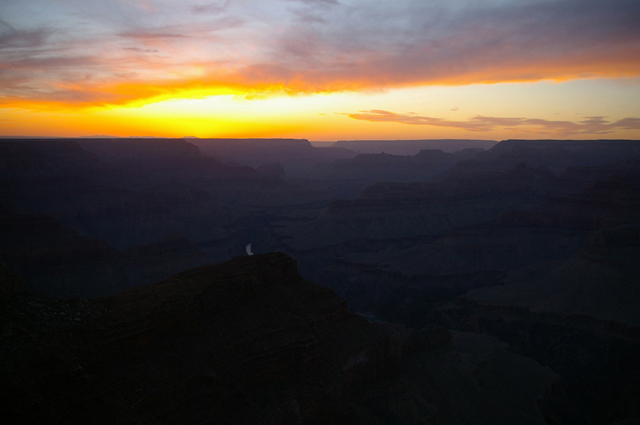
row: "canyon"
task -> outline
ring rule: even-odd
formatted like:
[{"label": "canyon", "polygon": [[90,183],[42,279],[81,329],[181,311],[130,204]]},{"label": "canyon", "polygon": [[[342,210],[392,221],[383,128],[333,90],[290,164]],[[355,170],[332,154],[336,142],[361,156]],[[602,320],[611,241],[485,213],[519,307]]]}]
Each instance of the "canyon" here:
[{"label": "canyon", "polygon": [[116,423],[416,423],[628,424],[640,421],[640,371],[635,360],[640,354],[640,142],[625,140],[387,141],[347,141],[317,148],[304,139],[93,139],[0,140],[0,261],[2,265],[3,397],[13,422]]}]

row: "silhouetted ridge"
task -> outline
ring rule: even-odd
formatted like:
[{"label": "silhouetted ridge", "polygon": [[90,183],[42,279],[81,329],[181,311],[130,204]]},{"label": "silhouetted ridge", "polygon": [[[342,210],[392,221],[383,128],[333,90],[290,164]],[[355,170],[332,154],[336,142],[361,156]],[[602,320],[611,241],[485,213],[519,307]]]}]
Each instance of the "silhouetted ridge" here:
[{"label": "silhouetted ridge", "polygon": [[[272,253],[238,258],[223,264],[198,268],[171,277],[159,283],[99,299],[61,301],[33,295],[10,283],[16,279],[0,267],[0,319],[11,324],[0,342],[0,393],[3,397],[5,418],[11,423],[40,423],[45,420],[69,424],[119,423],[132,424],[165,424],[214,422],[224,424],[370,424],[390,424],[419,421],[448,424],[467,423],[474,418],[484,424],[503,422],[543,423],[539,406],[556,375],[532,362],[510,353],[494,339],[437,329],[425,329],[414,336],[402,326],[372,323],[346,310],[346,303],[331,291],[304,280],[297,273],[295,260],[281,253]],[[526,382],[506,378],[498,369],[498,364],[512,376],[527,376]],[[496,385],[477,385],[480,378]]]},{"label": "silhouetted ridge", "polygon": [[24,179],[41,179],[59,176],[77,176],[90,175],[100,172],[104,172],[107,167],[98,157],[82,149],[76,140],[54,139],[50,140],[0,140],[0,179],[5,179],[13,181]]},{"label": "silhouetted ridge", "polygon": [[518,163],[525,163],[529,166],[534,167],[544,166],[557,174],[569,167],[601,165],[612,162],[618,162],[633,159],[640,159],[640,141],[628,140],[506,140],[500,142],[490,149],[477,155],[472,161],[461,163],[443,175],[443,179],[450,176],[492,172],[509,168]]},{"label": "silhouetted ridge", "polygon": [[440,174],[459,161],[474,158],[483,149],[466,149],[452,153],[446,153],[439,149],[422,150],[413,156],[392,155],[387,153],[361,154],[351,159],[342,159],[336,160],[331,163],[320,163],[315,165],[310,176],[317,179],[334,181],[336,180],[357,181],[365,185],[372,184],[382,181],[405,182],[422,181],[428,181],[434,176]]},{"label": "silhouetted ridge", "polygon": [[188,139],[199,147],[204,154],[220,159],[254,167],[272,163],[279,163],[283,165],[286,171],[287,175],[306,176],[314,165],[319,162],[330,161],[340,158],[350,158],[354,156],[353,152],[346,149],[334,148],[315,148],[305,139]]},{"label": "silhouetted ridge", "polygon": [[415,155],[420,151],[426,149],[438,149],[449,153],[469,148],[477,148],[488,149],[495,145],[497,141],[489,140],[457,139],[426,139],[422,140],[341,140],[336,142],[334,147],[347,148],[359,153],[371,153],[375,154],[383,152],[396,155]]}]

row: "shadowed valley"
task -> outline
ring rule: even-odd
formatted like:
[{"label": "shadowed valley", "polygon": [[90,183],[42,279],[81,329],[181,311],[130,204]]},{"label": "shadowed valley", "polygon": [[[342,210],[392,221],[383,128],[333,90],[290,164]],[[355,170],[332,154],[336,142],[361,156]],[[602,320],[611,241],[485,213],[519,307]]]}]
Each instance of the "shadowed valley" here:
[{"label": "shadowed valley", "polygon": [[94,139],[0,140],[0,259],[2,267],[2,395],[10,420],[16,423],[221,423],[496,424],[630,424],[640,421],[640,366],[640,219],[640,142],[627,140],[535,140],[345,141],[321,147],[294,139]]}]

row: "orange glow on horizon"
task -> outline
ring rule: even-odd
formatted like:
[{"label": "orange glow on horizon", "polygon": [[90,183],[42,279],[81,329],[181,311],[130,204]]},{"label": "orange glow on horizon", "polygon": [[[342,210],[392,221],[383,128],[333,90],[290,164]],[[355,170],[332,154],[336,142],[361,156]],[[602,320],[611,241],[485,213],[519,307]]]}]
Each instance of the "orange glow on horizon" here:
[{"label": "orange glow on horizon", "polygon": [[[83,137],[97,135],[124,137],[134,136],[175,137],[194,136],[204,138],[214,137],[233,138],[287,137],[315,140],[368,139],[478,138],[485,139],[564,137],[561,133],[546,132],[523,126],[516,128],[501,127],[488,131],[471,131],[457,124],[451,128],[428,125],[407,125],[400,120],[386,122],[353,119],[361,112],[375,109],[385,109],[403,115],[413,113],[455,123],[463,122],[476,116],[523,117],[551,120],[580,121],[580,117],[563,115],[562,119],[554,116],[548,105],[556,105],[562,110],[581,111],[583,117],[604,115],[596,109],[570,101],[563,105],[549,101],[541,92],[561,90],[567,84],[550,82],[478,84],[467,86],[432,86],[385,91],[372,89],[364,92],[340,92],[329,94],[285,94],[280,87],[271,87],[268,95],[250,96],[240,87],[215,87],[219,92],[213,96],[209,95],[202,80],[188,84],[178,84],[156,87],[122,84],[116,87],[122,94],[130,90],[154,97],[153,102],[140,100],[122,105],[83,105],[59,107],[54,104],[34,110],[28,107],[0,108],[0,134],[6,136],[39,136]],[[617,129],[604,137],[640,138],[637,130]],[[622,110],[608,120],[613,121],[629,117],[623,114],[639,102],[630,98],[627,103],[619,102]],[[573,134],[572,138],[602,138],[597,134]],[[517,113],[515,107],[519,99],[527,99]],[[459,105],[465,111],[463,115],[451,108]]]}]

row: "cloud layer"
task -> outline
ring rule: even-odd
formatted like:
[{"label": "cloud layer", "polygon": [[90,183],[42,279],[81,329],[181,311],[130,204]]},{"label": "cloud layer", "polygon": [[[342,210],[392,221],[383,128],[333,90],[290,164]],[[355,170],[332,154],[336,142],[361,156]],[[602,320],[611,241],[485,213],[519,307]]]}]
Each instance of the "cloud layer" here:
[{"label": "cloud layer", "polygon": [[[592,77],[634,77],[640,75],[640,2],[633,0],[493,0],[481,2],[466,0],[384,0],[373,2],[361,0],[185,0],[130,1],[118,0],[5,0],[0,6],[0,105],[8,106],[124,104],[174,96],[202,96],[219,92],[255,96],[276,92],[307,93],[376,89],[431,84],[458,84]],[[468,129],[484,128],[471,122]]]},{"label": "cloud layer", "polygon": [[346,115],[353,119],[374,122],[389,122],[413,125],[419,125],[452,128],[476,132],[486,132],[500,130],[515,130],[526,133],[547,134],[553,134],[561,136],[588,134],[605,134],[612,133],[616,130],[640,130],[640,118],[626,118],[611,122],[607,121],[604,117],[590,117],[578,122],[525,118],[510,118],[477,116],[464,121],[448,120],[411,114],[399,114],[382,110],[371,110]]}]

